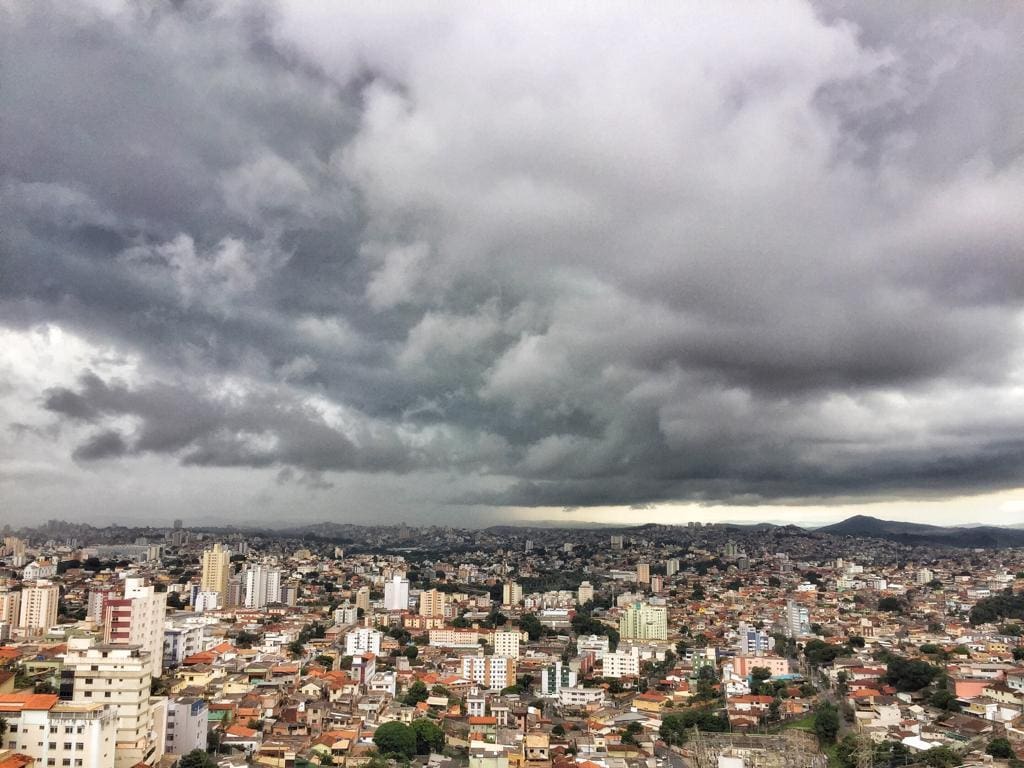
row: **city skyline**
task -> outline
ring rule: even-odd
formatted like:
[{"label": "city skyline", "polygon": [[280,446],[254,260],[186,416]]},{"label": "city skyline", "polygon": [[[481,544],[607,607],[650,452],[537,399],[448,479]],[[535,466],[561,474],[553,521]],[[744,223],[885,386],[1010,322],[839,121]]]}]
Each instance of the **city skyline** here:
[{"label": "city skyline", "polygon": [[104,524],[164,520],[252,525],[324,521],[480,527],[502,523],[784,522],[821,526],[856,514],[942,524],[1024,524],[1024,148],[1023,7],[1016,3],[883,5],[832,0],[743,5],[689,4],[550,6],[410,5],[397,14],[370,3],[241,3],[19,2],[0,3],[0,401],[0,490],[5,524],[64,518]]}]

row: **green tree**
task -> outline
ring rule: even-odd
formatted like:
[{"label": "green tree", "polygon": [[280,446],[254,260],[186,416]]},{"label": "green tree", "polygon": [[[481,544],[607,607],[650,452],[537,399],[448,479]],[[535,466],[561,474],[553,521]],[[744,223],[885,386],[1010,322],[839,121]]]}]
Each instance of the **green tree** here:
[{"label": "green tree", "polygon": [[418,656],[418,647],[414,645],[408,645],[404,650],[404,655],[410,660],[415,660]]},{"label": "green tree", "polygon": [[412,683],[406,692],[402,702],[409,706],[414,706],[419,703],[426,700],[429,696],[426,686],[422,681],[418,680]]},{"label": "green tree", "polygon": [[423,718],[412,721],[411,726],[416,738],[416,754],[422,754],[441,753],[444,747],[445,739],[442,729],[432,721]]},{"label": "green tree", "polygon": [[877,610],[881,612],[902,613],[903,607],[897,597],[889,596],[879,600]]},{"label": "green tree", "polygon": [[990,740],[986,748],[986,753],[998,759],[1010,759],[1016,756],[1008,739],[1001,737]]},{"label": "green tree", "polygon": [[690,707],[686,709],[663,716],[659,735],[668,745],[681,745],[686,742],[689,733],[695,726],[702,731],[722,732],[728,730],[728,721],[725,715],[716,714],[708,708],[696,707]]},{"label": "green tree", "polygon": [[909,660],[901,657],[891,657],[887,664],[887,671],[885,677],[886,682],[890,683],[899,691],[907,692],[919,690],[929,685],[940,673],[940,669],[920,659]]},{"label": "green tree", "polygon": [[829,744],[834,743],[839,730],[840,725],[838,712],[834,706],[830,704],[825,704],[817,709],[814,716],[813,729],[819,740],[824,744]]},{"label": "green tree", "polygon": [[936,768],[949,768],[961,764],[961,759],[957,752],[946,746],[938,746],[920,753],[918,757],[926,765]]},{"label": "green tree", "polygon": [[519,626],[521,630],[527,632],[528,636],[531,641],[537,641],[541,636],[543,631],[543,627],[540,623],[539,619],[532,613],[522,615],[519,621]]},{"label": "green tree", "polygon": [[948,711],[960,711],[962,708],[954,695],[948,690],[944,688],[940,688],[933,692],[927,701],[931,706]]},{"label": "green tree", "polygon": [[195,749],[182,756],[178,761],[178,768],[214,768],[216,763],[205,750]]},{"label": "green tree", "polygon": [[411,759],[417,753],[417,735],[413,728],[400,722],[392,721],[379,726],[374,733],[373,740],[379,751],[386,757],[403,760]]}]

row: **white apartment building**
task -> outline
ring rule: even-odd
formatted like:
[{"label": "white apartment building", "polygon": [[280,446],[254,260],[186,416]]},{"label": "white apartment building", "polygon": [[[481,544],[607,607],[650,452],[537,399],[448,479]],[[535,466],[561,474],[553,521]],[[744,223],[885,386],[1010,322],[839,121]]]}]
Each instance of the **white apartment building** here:
[{"label": "white apartment building", "polygon": [[512,630],[499,630],[494,633],[493,638],[494,652],[495,656],[502,656],[512,658],[519,658],[520,654],[520,646],[521,636],[520,632]]},{"label": "white apartment building", "polygon": [[41,580],[24,588],[21,593],[20,610],[18,626],[25,636],[30,636],[43,634],[56,624],[58,614],[59,586],[47,580]]},{"label": "white apartment building", "polygon": [[244,606],[248,608],[262,608],[272,603],[281,603],[281,569],[261,564],[251,566],[244,572]]},{"label": "white apartment building", "polygon": [[158,724],[154,722],[153,705],[150,694],[152,664],[148,652],[136,646],[118,645],[92,645],[92,638],[70,638],[64,660],[64,667],[61,674],[61,695],[76,704],[101,704],[114,706],[116,713],[115,768],[131,768],[141,762],[153,765],[162,755],[160,740],[163,730],[163,720]]},{"label": "white apartment building", "polygon": [[333,615],[335,625],[340,626],[355,624],[358,620],[358,608],[347,602],[336,608]]},{"label": "white apartment building", "polygon": [[609,678],[635,677],[639,675],[640,667],[640,661],[639,648],[635,646],[628,651],[619,651],[606,653],[602,660],[602,676]]},{"label": "white apartment building", "polygon": [[384,609],[390,611],[403,611],[409,609],[409,582],[402,573],[395,573],[389,581],[385,583],[384,596]]},{"label": "white apartment building", "polygon": [[585,707],[589,705],[603,703],[605,697],[604,690],[600,688],[570,687],[564,687],[559,690],[558,695],[559,704],[566,707]]},{"label": "white apartment building", "polygon": [[57,575],[57,566],[56,562],[47,560],[35,560],[30,563],[23,569],[22,578],[25,581],[36,581],[42,579],[49,579]]},{"label": "white apartment building", "polygon": [[462,676],[488,689],[499,691],[516,683],[516,663],[514,659],[500,656],[468,655],[462,657]]},{"label": "white apartment building", "polygon": [[185,624],[177,624],[169,621],[164,624],[163,643],[163,663],[165,667],[178,667],[184,659],[204,649],[204,630],[201,625]]},{"label": "white apartment building", "polygon": [[383,636],[381,632],[370,628],[362,627],[353,630],[347,633],[345,638],[346,646],[346,655],[353,656],[361,655],[365,653],[372,653],[376,655],[380,655]]},{"label": "white apartment building", "polygon": [[657,606],[638,601],[626,607],[620,619],[619,626],[620,636],[624,639],[649,640],[666,640],[668,635],[667,618],[667,610],[665,606]]},{"label": "white apartment building", "polygon": [[199,697],[181,697],[168,700],[167,707],[166,738],[166,753],[176,755],[184,755],[196,749],[207,750],[208,716],[208,704]]},{"label": "white apartment building", "polygon": [[138,646],[149,654],[154,679],[162,674],[163,664],[164,629],[167,593],[158,593],[147,579],[139,577],[126,577],[123,597],[108,595],[103,608],[104,642],[109,644]]},{"label": "white apartment building", "polygon": [[610,650],[609,639],[607,635],[589,635],[585,636],[580,636],[577,640],[577,652],[582,655],[587,652],[593,652],[597,661],[601,661]]},{"label": "white apartment building", "polygon": [[436,647],[465,648],[479,648],[479,639],[486,639],[487,635],[479,631],[470,629],[431,629],[428,634],[428,645]]},{"label": "white apartment building", "polygon": [[0,736],[3,748],[34,757],[37,768],[115,768],[115,730],[116,716],[113,708],[100,703],[80,704],[61,702],[56,695],[24,693],[4,695],[0,701],[0,716],[7,722],[7,731]]}]

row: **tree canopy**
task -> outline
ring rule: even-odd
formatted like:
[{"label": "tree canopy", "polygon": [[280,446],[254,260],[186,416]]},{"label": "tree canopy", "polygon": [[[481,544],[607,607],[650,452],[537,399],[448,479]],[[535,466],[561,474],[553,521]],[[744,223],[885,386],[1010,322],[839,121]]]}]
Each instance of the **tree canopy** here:
[{"label": "tree canopy", "polygon": [[379,726],[374,733],[373,740],[378,749],[384,756],[399,759],[411,759],[417,752],[417,732],[410,726],[396,721],[392,721]]}]

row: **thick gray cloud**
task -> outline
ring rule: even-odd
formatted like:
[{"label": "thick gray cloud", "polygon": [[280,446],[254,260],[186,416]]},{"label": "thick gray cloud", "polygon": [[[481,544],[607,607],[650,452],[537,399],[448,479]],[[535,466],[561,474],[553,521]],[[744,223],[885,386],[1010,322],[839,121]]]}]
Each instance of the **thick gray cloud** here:
[{"label": "thick gray cloud", "polygon": [[1024,252],[1024,50],[1024,10],[1016,3],[899,7],[831,2],[726,6],[655,4],[643,16],[618,3],[570,9],[452,4],[385,13],[373,4],[186,2],[72,4],[0,2],[0,321],[10,345],[0,415],[11,427],[0,457],[0,478],[25,506],[57,474],[68,488],[135,467],[134,493],[158,492],[162,466],[223,493],[224,471],[250,467],[253,489],[269,479],[301,506],[314,496],[374,488],[434,518],[459,507],[633,505],[670,501],[743,504],[947,496],[1017,486],[1022,469]]}]

